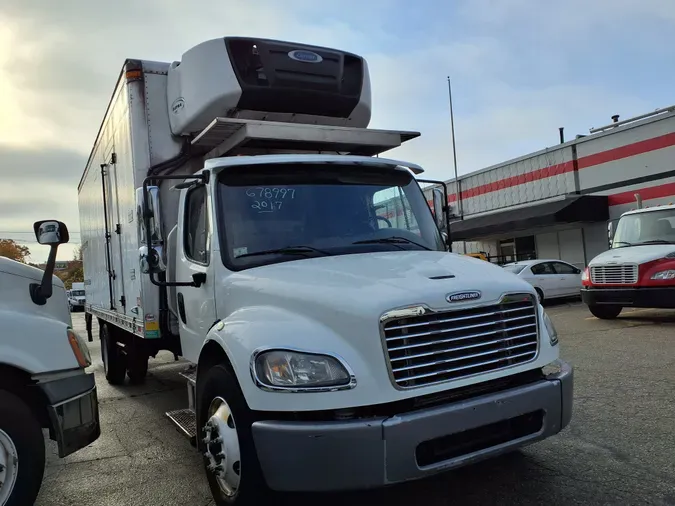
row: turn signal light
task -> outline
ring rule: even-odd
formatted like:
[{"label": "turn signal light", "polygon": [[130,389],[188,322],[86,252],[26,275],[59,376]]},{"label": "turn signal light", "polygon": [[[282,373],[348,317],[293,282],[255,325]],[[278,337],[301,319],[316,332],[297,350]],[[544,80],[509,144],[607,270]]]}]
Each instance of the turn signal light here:
[{"label": "turn signal light", "polygon": [[582,274],[581,279],[583,281],[589,281],[590,277],[589,269],[590,268],[586,267]]}]

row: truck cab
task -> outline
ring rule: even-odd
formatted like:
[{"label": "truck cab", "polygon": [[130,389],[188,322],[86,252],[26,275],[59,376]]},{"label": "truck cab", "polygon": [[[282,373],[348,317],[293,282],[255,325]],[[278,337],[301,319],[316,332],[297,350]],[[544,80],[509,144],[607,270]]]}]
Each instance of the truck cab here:
[{"label": "truck cab", "polygon": [[[143,261],[145,273],[165,272],[170,314],[176,319],[183,357],[197,366],[189,377],[189,408],[167,413],[189,435],[193,423],[195,443],[203,454],[214,496],[224,505],[230,495],[241,496],[240,504],[257,502],[257,489],[326,491],[370,487],[419,478],[460,465],[457,449],[444,453],[441,442],[451,434],[486,429],[500,433],[499,424],[510,424],[502,441],[489,437],[476,445],[471,458],[478,460],[556,433],[570,421],[572,370],[558,359],[558,336],[530,285],[484,261],[448,252],[441,233],[443,210],[436,224],[414,173],[404,162],[380,158],[339,155],[257,155],[207,160],[203,170],[173,187],[180,191],[177,222],[166,238],[165,262],[153,263],[148,255]],[[332,464],[311,459],[309,455],[330,455],[338,461],[351,462],[356,472],[346,479],[332,472]],[[467,405],[451,401],[456,393],[482,391]],[[281,464],[278,457],[291,451],[303,457]],[[243,478],[241,469],[253,469],[253,477]],[[153,216],[162,216],[157,202],[153,203]],[[414,408],[427,398],[428,408]]]},{"label": "truck cab", "polygon": [[610,224],[609,231],[611,246],[609,250],[600,254],[591,260],[582,277],[582,298],[593,315],[602,319],[612,319],[617,317],[624,307],[653,308],[675,308],[675,205],[670,204],[638,209],[622,214],[615,228]]},{"label": "truck cab", "polygon": [[0,335],[0,506],[16,506],[33,504],[41,485],[45,461],[45,449],[42,428],[48,429],[50,438],[57,442],[59,456],[64,457],[86,446],[98,438],[100,433],[96,387],[93,374],[84,372],[91,362],[87,345],[73,329],[63,282],[53,275],[57,246],[68,241],[68,230],[62,222],[50,221],[35,223],[37,242],[51,246],[51,251],[44,271],[0,256],[0,325],[3,331]]}]

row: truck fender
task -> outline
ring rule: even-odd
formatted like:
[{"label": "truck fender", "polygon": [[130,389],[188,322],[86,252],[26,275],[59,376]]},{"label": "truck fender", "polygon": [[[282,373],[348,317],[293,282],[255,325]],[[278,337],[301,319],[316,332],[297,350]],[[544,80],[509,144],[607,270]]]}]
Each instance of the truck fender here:
[{"label": "truck fender", "polygon": [[[306,351],[312,353],[323,353],[336,356],[345,361],[351,369],[357,371],[357,378],[367,381],[372,368],[349,343],[328,327],[304,315],[299,315],[280,308],[268,306],[260,306],[240,309],[214,324],[208,332],[201,351],[198,366],[198,374],[226,358],[239,383],[243,393],[252,409],[261,409],[262,397],[275,394],[263,393],[256,384],[251,373],[251,363],[254,352],[263,348],[282,348]],[[224,354],[214,362],[212,357],[218,353],[218,347]]]}]

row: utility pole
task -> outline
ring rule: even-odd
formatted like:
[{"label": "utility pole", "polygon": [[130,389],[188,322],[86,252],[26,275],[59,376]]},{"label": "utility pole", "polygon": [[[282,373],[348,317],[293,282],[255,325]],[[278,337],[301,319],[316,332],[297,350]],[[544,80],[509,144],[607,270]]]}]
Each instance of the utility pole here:
[{"label": "utility pole", "polygon": [[463,217],[461,201],[461,191],[458,176],[458,172],[455,137],[452,91],[450,76],[447,77],[449,98],[450,110],[451,133],[452,141],[453,158],[455,183],[458,214]]},{"label": "utility pole", "polygon": [[[447,78],[449,99],[452,145],[453,154],[454,172],[456,193],[457,213],[463,220],[463,212],[461,198],[461,191],[460,182],[458,176],[458,171],[455,136],[453,106],[452,93],[451,80],[449,76]],[[464,253],[466,253],[466,244],[462,240]]]}]

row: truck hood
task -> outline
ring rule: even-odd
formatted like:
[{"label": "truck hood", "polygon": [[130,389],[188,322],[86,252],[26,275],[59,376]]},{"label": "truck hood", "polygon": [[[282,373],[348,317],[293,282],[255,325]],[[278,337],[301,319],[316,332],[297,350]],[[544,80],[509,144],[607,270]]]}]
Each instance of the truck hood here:
[{"label": "truck hood", "polygon": [[[41,282],[44,273],[41,269],[0,256],[0,273],[21,277],[34,282]],[[53,286],[63,288],[64,286],[63,282],[57,277],[53,275]]]},{"label": "truck hood", "polygon": [[589,264],[590,267],[599,265],[631,263],[634,264],[641,264],[662,258],[671,253],[675,253],[675,245],[665,244],[647,245],[615,248],[604,252],[593,258]]},{"label": "truck hood", "polygon": [[[321,309],[353,316],[376,317],[388,310],[416,304],[424,304],[432,308],[445,310],[455,307],[488,303],[497,300],[506,292],[534,293],[531,285],[499,267],[482,260],[452,253],[428,251],[400,251],[323,257],[286,262],[251,269],[230,277],[227,292],[242,306],[268,304],[317,317]],[[447,303],[447,294],[465,291],[481,291],[481,299],[467,302]]]}]

